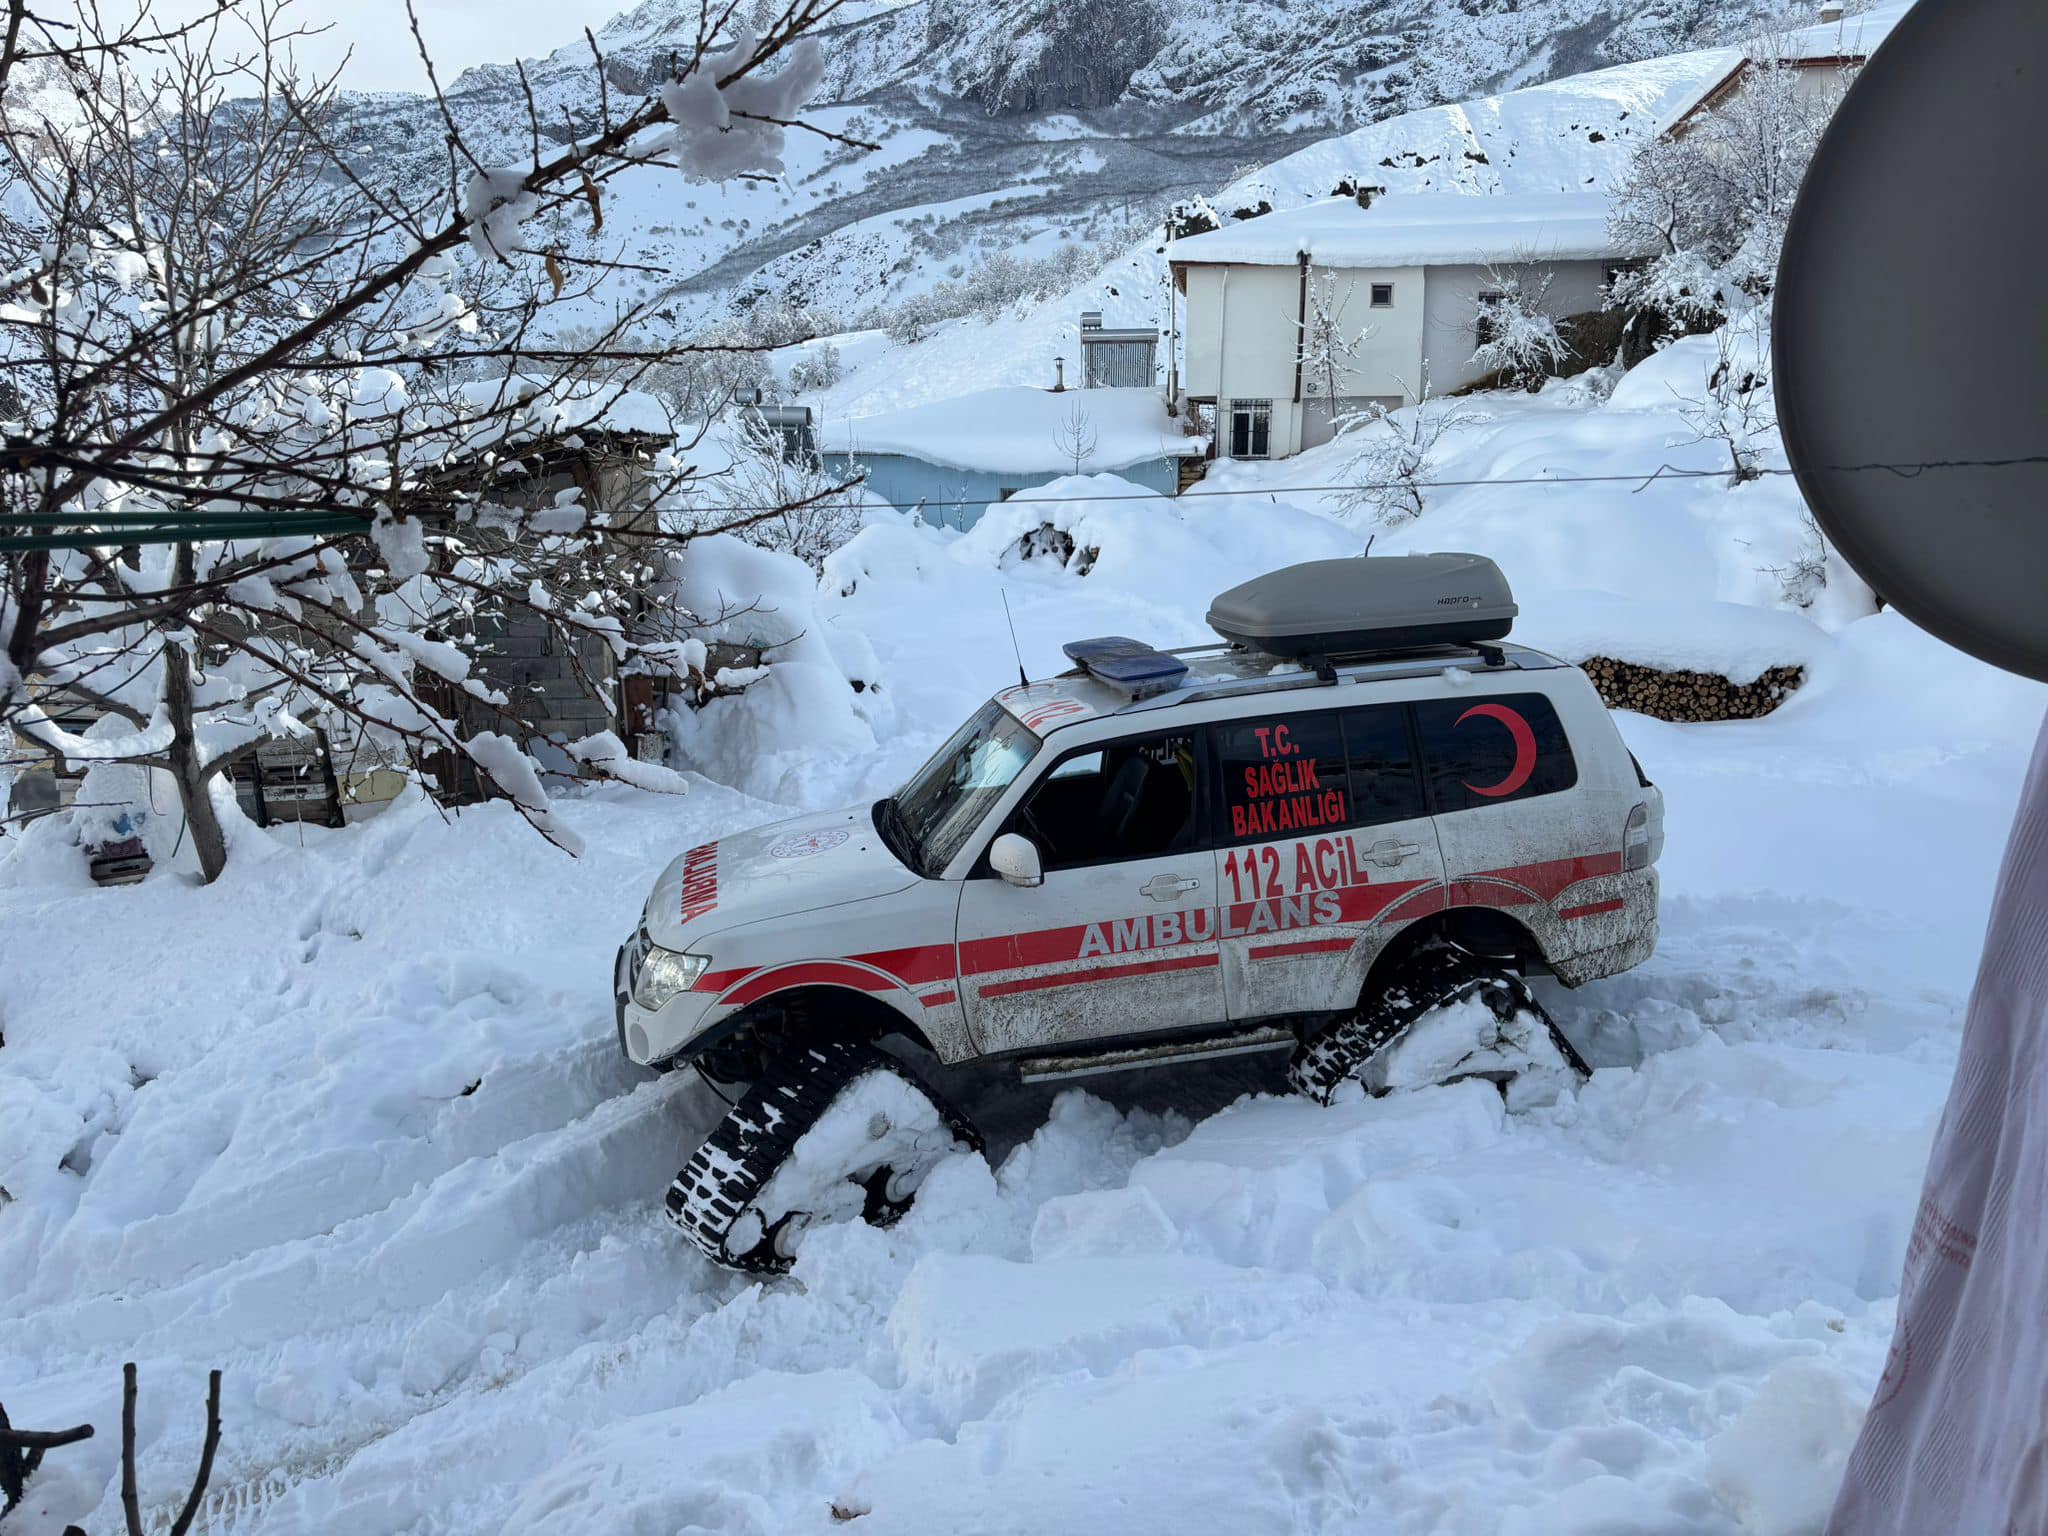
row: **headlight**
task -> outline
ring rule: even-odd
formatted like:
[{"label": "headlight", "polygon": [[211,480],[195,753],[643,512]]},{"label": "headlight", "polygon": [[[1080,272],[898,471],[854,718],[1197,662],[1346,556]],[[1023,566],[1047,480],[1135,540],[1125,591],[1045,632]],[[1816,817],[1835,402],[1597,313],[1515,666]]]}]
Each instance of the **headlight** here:
[{"label": "headlight", "polygon": [[679,993],[689,990],[705,972],[709,964],[708,957],[680,953],[650,945],[633,985],[632,998],[639,1007],[651,1011],[658,1010]]}]

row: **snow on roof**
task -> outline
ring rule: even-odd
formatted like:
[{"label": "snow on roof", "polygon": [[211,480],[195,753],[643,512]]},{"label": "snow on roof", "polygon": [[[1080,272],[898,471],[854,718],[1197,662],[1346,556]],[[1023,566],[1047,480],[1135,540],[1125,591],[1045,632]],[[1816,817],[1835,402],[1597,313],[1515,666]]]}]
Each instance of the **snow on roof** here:
[{"label": "snow on roof", "polygon": [[1658,123],[1657,134],[1665,134],[1719,96],[1751,61],[1773,61],[1789,64],[1822,64],[1838,60],[1864,61],[1887,36],[1895,24],[1911,9],[1917,0],[1889,0],[1861,11],[1786,32],[1765,34],[1740,48],[1726,49],[1726,64],[1682,97]]},{"label": "snow on roof", "polygon": [[1781,34],[1768,34],[1750,49],[1751,56],[1793,61],[1841,58],[1866,58],[1913,6],[1917,0],[1890,0],[1881,4]]},{"label": "snow on roof", "polygon": [[1167,415],[1161,394],[1146,387],[1075,389],[1061,391],[1007,386],[870,416],[826,422],[815,430],[819,451],[857,455],[902,454],[944,467],[1021,474],[1074,470],[1073,423],[1079,419],[1083,444],[1094,443],[1081,460],[1082,472],[1108,472],[1156,458],[1199,456],[1205,440],[1185,435],[1180,420]]},{"label": "snow on roof", "polygon": [[1166,253],[1172,262],[1293,265],[1304,251],[1318,265],[1364,267],[1424,266],[1536,259],[1590,259],[1629,254],[1608,232],[1609,198],[1598,192],[1473,195],[1460,193],[1393,194],[1376,198],[1367,209],[1349,197],[1327,199],[1299,208],[1270,214],[1170,242]]}]

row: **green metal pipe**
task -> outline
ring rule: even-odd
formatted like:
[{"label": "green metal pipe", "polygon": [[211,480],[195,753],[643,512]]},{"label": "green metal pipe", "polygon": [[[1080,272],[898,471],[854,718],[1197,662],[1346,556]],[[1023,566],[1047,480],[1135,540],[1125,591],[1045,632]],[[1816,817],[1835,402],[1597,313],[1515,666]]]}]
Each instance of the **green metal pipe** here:
[{"label": "green metal pipe", "polygon": [[0,534],[0,554],[40,550],[100,548],[111,546],[156,545],[366,532],[362,519],[349,518],[284,524],[255,519],[238,520],[224,527],[197,525],[111,530],[99,535],[87,529],[65,533],[27,535]]},{"label": "green metal pipe", "polygon": [[161,512],[103,512],[67,511],[18,514],[0,512],[0,527],[60,527],[78,525],[117,527],[130,526],[162,527],[201,523],[212,524],[238,519],[257,520],[282,520],[351,518],[368,528],[373,516],[330,509],[305,508],[243,512],[221,511],[200,511],[181,515]]}]

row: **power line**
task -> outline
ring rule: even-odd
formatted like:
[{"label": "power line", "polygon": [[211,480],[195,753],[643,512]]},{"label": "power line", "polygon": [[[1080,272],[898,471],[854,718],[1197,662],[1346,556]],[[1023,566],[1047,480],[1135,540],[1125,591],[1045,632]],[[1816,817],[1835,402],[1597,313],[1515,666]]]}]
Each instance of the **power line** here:
[{"label": "power line", "polygon": [[[1729,468],[1688,469],[1661,463],[1656,469],[1623,473],[1479,477],[1458,479],[1355,481],[1336,484],[1193,488],[1174,494],[1142,489],[1126,493],[1046,496],[1028,494],[1030,487],[1015,493],[1035,505],[1063,505],[1155,499],[1186,500],[1201,497],[1274,497],[1286,495],[1404,489],[1430,490],[1495,486],[1562,486],[1608,483],[1633,483],[1643,488],[1660,481],[1733,478]],[[2048,466],[2048,453],[2000,458],[1881,462],[1819,466],[1823,473],[1887,472],[1903,478],[1914,478],[1927,471]],[[782,509],[781,504],[737,504],[720,502],[707,509],[730,513],[771,513]],[[964,497],[954,500],[927,500],[918,504],[927,506],[982,505],[980,498]],[[1765,467],[1753,471],[1755,477],[1788,477],[1796,474],[1791,468]],[[850,482],[845,489],[857,489],[866,482]]]},{"label": "power line", "polygon": [[[110,514],[0,514],[0,554],[39,549],[259,539],[295,535],[316,537],[369,531],[372,518],[342,512],[253,512],[244,516],[217,511],[186,519],[142,513]],[[1731,478],[1730,469],[1687,469],[1664,463],[1649,471],[1348,482],[1334,484],[1191,488],[1171,497],[1151,489],[1083,495],[1029,496],[1029,504],[1045,506],[1214,497],[1261,497],[1399,490],[1634,484],[1639,491],[1659,481]],[[1819,466],[1819,472],[1833,474],[1879,472],[1909,479],[1934,471],[2048,466],[2048,453],[1996,458],[1874,462]],[[102,533],[88,528],[57,534],[22,535],[5,532],[11,527],[90,521],[157,524],[151,528],[115,526]],[[771,514],[786,510],[788,504],[740,504],[716,502],[702,509],[727,514]],[[917,506],[998,505],[965,497],[952,501],[922,501]],[[1796,472],[1789,468],[1765,467],[1754,470],[1754,477],[1789,477]],[[613,530],[625,536],[656,538],[677,536],[655,531]],[[856,490],[865,482],[850,482],[844,489]]]}]

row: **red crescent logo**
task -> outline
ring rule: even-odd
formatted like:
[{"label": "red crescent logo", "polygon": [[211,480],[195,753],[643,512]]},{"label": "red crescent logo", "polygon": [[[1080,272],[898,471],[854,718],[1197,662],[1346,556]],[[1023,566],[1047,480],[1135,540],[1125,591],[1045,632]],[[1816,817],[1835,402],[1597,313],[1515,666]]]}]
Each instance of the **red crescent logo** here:
[{"label": "red crescent logo", "polygon": [[1507,727],[1514,741],[1516,755],[1514,764],[1507,776],[1494,785],[1480,786],[1465,782],[1463,786],[1476,795],[1492,798],[1510,795],[1522,788],[1532,776],[1536,763],[1536,744],[1532,728],[1518,712],[1500,703],[1486,703],[1469,708],[1454,723],[1454,728],[1475,716],[1495,719]]}]

